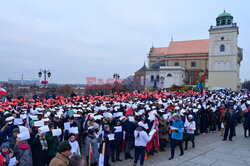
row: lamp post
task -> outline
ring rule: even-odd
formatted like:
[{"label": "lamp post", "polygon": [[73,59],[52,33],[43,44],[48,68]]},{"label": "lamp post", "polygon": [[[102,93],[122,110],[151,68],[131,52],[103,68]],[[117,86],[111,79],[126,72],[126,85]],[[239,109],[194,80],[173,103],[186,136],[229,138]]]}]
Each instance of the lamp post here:
[{"label": "lamp post", "polygon": [[116,84],[118,84],[118,81],[117,81],[120,77],[121,76],[117,73],[115,73],[113,74],[114,82],[114,91],[116,88]]},{"label": "lamp post", "polygon": [[43,69],[45,70],[41,70],[38,72],[38,76],[41,77],[42,77],[42,74],[44,76],[44,80],[40,82],[44,85],[44,89],[46,86],[47,83],[48,85],[48,81],[46,79],[47,75],[49,78],[51,75],[51,74],[50,70],[49,70]]}]

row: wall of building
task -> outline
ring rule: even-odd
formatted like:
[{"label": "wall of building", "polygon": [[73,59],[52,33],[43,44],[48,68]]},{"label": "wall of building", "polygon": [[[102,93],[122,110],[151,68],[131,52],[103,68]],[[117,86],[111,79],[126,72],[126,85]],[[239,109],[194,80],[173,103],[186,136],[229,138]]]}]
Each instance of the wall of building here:
[{"label": "wall of building", "polygon": [[[238,87],[240,87],[239,75],[239,67],[240,65],[238,61],[238,28],[236,27],[232,27],[230,28],[226,28],[214,29],[210,30],[210,39],[209,60],[209,75],[208,86],[209,88],[218,87],[230,88],[234,90],[238,90]],[[219,49],[222,44],[226,47],[224,52]],[[224,38],[223,40],[221,39]]]}]

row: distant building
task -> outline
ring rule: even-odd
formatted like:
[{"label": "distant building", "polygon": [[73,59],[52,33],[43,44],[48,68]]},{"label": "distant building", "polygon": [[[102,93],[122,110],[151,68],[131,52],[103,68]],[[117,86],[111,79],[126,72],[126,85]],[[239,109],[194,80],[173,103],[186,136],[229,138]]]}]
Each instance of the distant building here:
[{"label": "distant building", "polygon": [[135,89],[145,89],[146,83],[146,74],[147,68],[145,64],[144,62],[144,64],[140,69],[135,72],[134,77],[134,83]]},{"label": "distant building", "polygon": [[20,80],[8,79],[8,83],[10,83],[18,85],[41,85],[40,80],[33,80],[29,79],[31,80],[25,79],[27,80]]},{"label": "distant building", "polygon": [[[148,69],[146,66],[142,69],[145,69],[145,88],[155,87],[160,88],[167,88],[174,84],[179,85],[187,84],[188,85],[196,85],[198,80],[199,73],[205,72],[207,85],[205,86],[211,89],[217,87],[230,88],[237,91],[240,87],[239,70],[242,59],[243,53],[242,49],[238,47],[238,39],[239,29],[235,22],[233,24],[233,16],[225,11],[216,18],[216,26],[211,26],[209,30],[209,39],[182,41],[171,41],[168,47],[154,48],[153,46],[150,50],[148,58]],[[136,72],[135,75],[138,79],[143,78],[143,71],[141,75]],[[141,69],[137,70],[141,72]]]}]

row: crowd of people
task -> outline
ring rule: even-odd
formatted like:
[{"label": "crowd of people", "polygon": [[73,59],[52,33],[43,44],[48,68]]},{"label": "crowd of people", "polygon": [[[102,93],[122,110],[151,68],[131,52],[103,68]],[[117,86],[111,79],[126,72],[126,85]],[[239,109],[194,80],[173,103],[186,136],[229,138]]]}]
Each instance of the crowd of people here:
[{"label": "crowd of people", "polygon": [[39,166],[83,166],[84,164],[94,166],[100,165],[109,166],[114,162],[121,162],[124,160],[134,160],[134,166],[140,161],[140,165],[143,166],[145,158],[151,156],[160,151],[165,151],[168,144],[171,149],[171,154],[169,154],[169,161],[175,157],[175,148],[177,144],[180,149],[180,155],[184,155],[184,151],[190,148],[189,142],[193,143],[191,148],[195,148],[195,136],[219,130],[223,141],[230,140],[236,135],[235,126],[243,121],[244,133],[245,138],[250,136],[250,114],[248,110],[250,102],[249,96],[247,92],[215,91],[206,91],[203,93],[190,91],[173,91],[161,90],[152,92],[148,91],[118,92],[109,95],[95,96],[77,96],[65,98],[61,96],[54,96],[48,99],[42,98],[31,99],[27,100],[23,98],[17,99],[13,99],[0,103],[0,165]]}]

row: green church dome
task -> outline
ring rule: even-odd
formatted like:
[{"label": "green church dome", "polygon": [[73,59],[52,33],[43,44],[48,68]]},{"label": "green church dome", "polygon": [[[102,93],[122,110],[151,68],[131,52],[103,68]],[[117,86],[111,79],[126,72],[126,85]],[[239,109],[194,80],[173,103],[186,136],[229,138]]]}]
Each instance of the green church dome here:
[{"label": "green church dome", "polygon": [[225,9],[224,12],[219,15],[216,19],[217,26],[229,25],[233,23],[233,16],[229,13],[225,12]]},{"label": "green church dome", "polygon": [[222,17],[233,17],[231,14],[224,11],[224,12],[220,14],[217,18]]}]

